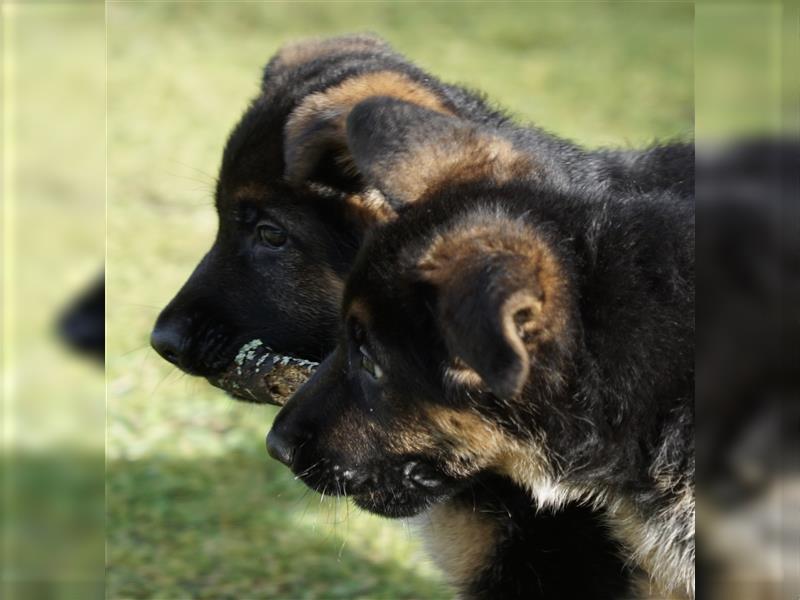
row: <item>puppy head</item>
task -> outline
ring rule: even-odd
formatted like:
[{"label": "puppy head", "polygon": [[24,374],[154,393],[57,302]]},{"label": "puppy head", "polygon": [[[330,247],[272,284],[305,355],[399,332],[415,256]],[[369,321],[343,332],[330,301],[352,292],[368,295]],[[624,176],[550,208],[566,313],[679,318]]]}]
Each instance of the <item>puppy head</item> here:
[{"label": "puppy head", "polygon": [[[410,515],[456,492],[484,469],[498,469],[539,444],[537,414],[544,407],[525,388],[537,386],[555,394],[564,385],[563,370],[570,356],[573,339],[569,283],[550,242],[521,221],[494,210],[463,215],[438,227],[418,228],[425,224],[416,221],[413,233],[402,219],[374,235],[348,282],[343,310],[344,333],[335,352],[280,413],[270,434],[271,446],[287,451],[280,457],[314,489],[351,493],[362,507],[389,516]],[[537,467],[548,473],[552,466],[544,455]],[[395,242],[407,236],[407,243],[392,251]]]},{"label": "puppy head", "polygon": [[[331,155],[318,156],[313,176],[322,176],[289,183],[284,178],[284,151],[295,142],[284,139],[283,128],[309,96],[307,89],[328,81],[319,75],[322,65],[332,70],[360,67],[382,61],[391,50],[380,40],[366,36],[351,36],[306,42],[281,49],[265,70],[262,94],[252,103],[228,138],[214,195],[219,221],[217,234],[210,248],[186,282],[160,315],[152,333],[152,344],[163,357],[186,372],[216,380],[229,371],[241,346],[257,338],[276,353],[317,360],[329,353],[335,344],[342,285],[366,230],[394,216],[394,211],[378,190],[365,188],[355,177],[343,173]],[[346,90],[357,93],[359,77],[349,77],[341,84],[330,84],[335,89],[350,82],[357,86]]]},{"label": "puppy head", "polygon": [[[365,171],[385,193],[399,195],[413,203],[399,218],[375,230],[360,253],[346,286],[342,311],[343,331],[338,347],[280,413],[268,438],[269,450],[315,489],[350,494],[361,507],[388,516],[412,515],[459,490],[485,469],[501,469],[523,449],[538,448],[537,399],[525,390],[535,386],[553,392],[564,385],[562,373],[572,350],[574,313],[569,276],[549,232],[503,206],[527,188],[499,183],[502,176],[517,167],[492,149],[493,140],[474,133],[475,144],[451,150],[464,153],[439,162],[445,170],[417,168],[411,151],[391,146],[386,152],[377,147]],[[438,153],[438,135],[428,148],[420,138],[419,152]],[[451,122],[455,130],[442,126],[442,135],[460,136],[461,125]],[[537,468],[551,470],[551,461],[543,454]],[[364,148],[351,144],[358,162]],[[418,178],[405,171],[413,168]]]}]

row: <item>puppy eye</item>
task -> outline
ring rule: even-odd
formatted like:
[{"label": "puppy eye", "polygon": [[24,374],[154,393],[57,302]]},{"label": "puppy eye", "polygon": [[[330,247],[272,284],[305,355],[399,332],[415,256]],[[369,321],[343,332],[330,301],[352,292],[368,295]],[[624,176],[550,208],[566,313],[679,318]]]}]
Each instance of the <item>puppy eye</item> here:
[{"label": "puppy eye", "polygon": [[361,355],[360,363],[361,369],[368,373],[373,379],[380,379],[383,375],[383,371],[381,369],[370,355],[363,345],[359,347],[360,357]]},{"label": "puppy eye", "polygon": [[283,229],[276,225],[271,223],[263,223],[258,226],[257,231],[258,238],[261,243],[273,248],[280,248],[287,242],[287,234]]}]

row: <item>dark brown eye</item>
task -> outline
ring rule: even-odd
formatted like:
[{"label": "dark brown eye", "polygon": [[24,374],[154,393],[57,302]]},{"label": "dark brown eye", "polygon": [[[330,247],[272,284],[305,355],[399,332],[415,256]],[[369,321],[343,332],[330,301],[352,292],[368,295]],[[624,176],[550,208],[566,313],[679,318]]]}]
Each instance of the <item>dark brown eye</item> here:
[{"label": "dark brown eye", "polygon": [[287,242],[287,233],[281,228],[273,224],[260,224],[257,229],[257,234],[261,243],[273,248],[280,248]]}]

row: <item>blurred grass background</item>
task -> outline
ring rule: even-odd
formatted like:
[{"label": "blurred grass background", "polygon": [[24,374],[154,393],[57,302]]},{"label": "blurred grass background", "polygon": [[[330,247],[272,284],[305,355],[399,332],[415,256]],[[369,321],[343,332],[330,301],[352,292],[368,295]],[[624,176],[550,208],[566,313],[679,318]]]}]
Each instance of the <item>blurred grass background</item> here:
[{"label": "blurred grass background", "polygon": [[104,381],[102,367],[70,354],[54,334],[56,317],[102,268],[105,242],[104,14],[102,4],[0,3],[2,81],[0,88],[2,147],[0,153],[0,390],[0,598],[6,600],[37,598],[93,598],[102,591],[104,547],[103,516]]},{"label": "blurred grass background", "polygon": [[212,201],[213,183],[226,136],[258,88],[261,66],[283,42],[305,36],[370,30],[386,37],[396,48],[441,78],[482,89],[517,116],[587,145],[637,146],[658,139],[690,136],[693,111],[693,6],[689,3],[206,3],[107,3],[107,594],[109,598],[444,598],[452,596],[420,549],[419,541],[404,523],[386,521],[362,513],[345,503],[318,499],[265,454],[263,441],[275,411],[235,403],[203,382],[180,374],[148,348],[149,331],[160,308],[173,296],[212,241],[216,226]]}]

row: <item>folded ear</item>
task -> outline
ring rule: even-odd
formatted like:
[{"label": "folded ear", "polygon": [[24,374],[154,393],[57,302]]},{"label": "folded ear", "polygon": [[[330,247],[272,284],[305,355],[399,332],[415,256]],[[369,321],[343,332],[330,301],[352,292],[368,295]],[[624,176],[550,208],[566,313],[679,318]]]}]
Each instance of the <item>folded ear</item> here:
[{"label": "folded ear", "polygon": [[300,183],[313,178],[314,174],[333,158],[338,163],[338,168],[348,170],[355,176],[356,172],[350,159],[347,143],[346,121],[352,109],[363,100],[375,97],[389,97],[399,99],[433,111],[449,113],[451,109],[434,92],[405,74],[397,71],[378,71],[354,76],[333,87],[307,96],[289,115],[284,130],[284,145],[285,177],[291,183]]},{"label": "folded ear", "polygon": [[531,156],[517,151],[509,141],[496,133],[454,116],[432,111],[424,107],[391,98],[371,98],[360,103],[352,109],[347,120],[347,138],[349,150],[356,168],[368,182],[398,203],[414,202],[439,185],[488,178],[500,183],[514,178],[536,174]]},{"label": "folded ear", "polygon": [[432,284],[437,292],[437,315],[447,348],[453,360],[453,367],[462,377],[473,372],[492,393],[501,398],[512,398],[520,394],[529,378],[531,363],[538,362],[544,364],[564,356],[570,346],[570,304],[566,274],[547,241],[518,220],[483,215],[460,224],[450,232],[438,236],[418,264],[422,279]]}]

